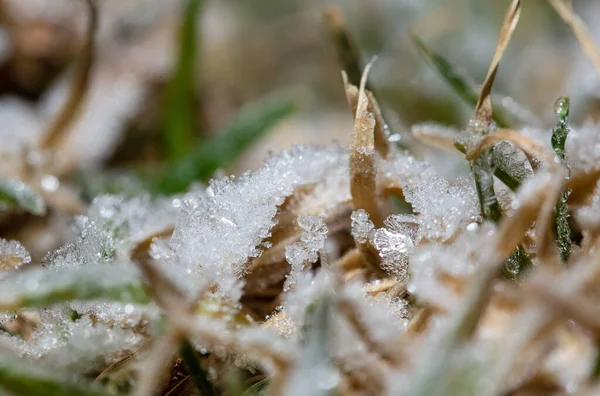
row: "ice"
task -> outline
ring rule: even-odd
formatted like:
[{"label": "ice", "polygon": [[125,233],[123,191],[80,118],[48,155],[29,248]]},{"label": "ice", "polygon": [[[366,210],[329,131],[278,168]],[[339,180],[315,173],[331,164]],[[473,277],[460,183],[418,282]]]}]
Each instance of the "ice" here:
[{"label": "ice", "polygon": [[43,364],[58,370],[81,374],[86,374],[105,367],[119,358],[124,357],[128,350],[133,351],[143,340],[143,336],[130,330],[98,323],[89,316],[84,316],[74,321],[70,319],[66,310],[57,310],[41,312],[41,321],[27,341],[13,337],[9,340],[3,340],[17,353],[24,358],[39,361]]},{"label": "ice", "polygon": [[382,164],[384,181],[389,181],[400,186],[407,202],[411,204],[419,225],[419,230],[417,234],[417,242],[422,239],[434,241],[445,241],[451,238],[472,222],[480,220],[480,210],[474,182],[472,176],[462,176],[453,181],[449,181],[440,175],[426,162],[415,158],[405,153],[398,153],[391,164]]},{"label": "ice", "polygon": [[284,287],[284,291],[288,291],[295,283],[295,277],[297,273],[302,272],[305,266],[309,263],[316,263],[319,258],[319,254],[323,251],[327,237],[328,230],[324,221],[319,216],[302,216],[297,219],[298,224],[302,230],[301,234],[300,241],[287,247],[285,253],[286,259],[291,266],[291,271],[286,280]]},{"label": "ice", "polygon": [[8,240],[0,238],[0,271],[19,268],[20,266],[31,263],[31,257],[29,253],[20,242],[12,240]]},{"label": "ice", "polygon": [[364,209],[360,209],[355,211],[351,215],[351,232],[354,239],[357,244],[364,244],[371,241],[372,237],[373,237],[374,225],[369,219],[369,215]]},{"label": "ice", "polygon": [[533,174],[531,167],[527,158],[524,153],[511,143],[509,142],[502,142],[495,145],[493,149],[493,158],[496,167],[515,177],[520,182],[522,182]]},{"label": "ice", "polygon": [[408,280],[408,257],[414,246],[417,229],[417,222],[414,216],[406,215],[390,215],[384,222],[385,227],[378,229],[375,233],[373,240],[373,244],[378,251],[382,261],[382,268],[388,272],[394,274],[398,280],[404,283]]},{"label": "ice", "polygon": [[[348,170],[348,156],[347,151],[336,145],[327,147],[296,146],[290,150],[271,157],[266,162],[265,167],[255,172],[249,172],[237,178],[231,177],[211,181],[209,188],[211,193],[198,198],[192,203],[184,201],[170,245],[171,252],[169,265],[189,271],[188,279],[195,279],[208,276],[214,277],[217,285],[231,277],[238,277],[246,270],[248,260],[261,254],[263,241],[270,236],[271,229],[276,223],[276,217],[279,207],[295,188],[321,182],[331,177],[348,179],[348,171],[340,173],[340,169]],[[348,194],[342,190],[340,194]]]},{"label": "ice", "polygon": [[494,225],[487,223],[480,225],[472,223],[460,237],[451,246],[439,244],[428,244],[421,246],[413,251],[409,259],[411,274],[408,290],[419,298],[436,306],[446,309],[452,308],[458,300],[460,290],[453,287],[454,282],[443,282],[452,278],[460,280],[471,275],[480,261],[481,246],[495,231]]},{"label": "ice", "polygon": [[566,156],[573,176],[579,175],[596,170],[600,169],[600,125],[594,121],[589,121],[578,127],[573,127],[567,137],[565,148]]},{"label": "ice", "polygon": [[118,196],[105,195],[95,198],[88,210],[87,216],[77,216],[75,224],[76,241],[61,248],[48,256],[47,260],[51,265],[56,267],[85,266],[110,261],[114,259],[129,260],[130,250],[134,244],[156,233],[174,226],[176,216],[178,209],[174,207],[172,199],[152,199],[147,194],[128,199]]},{"label": "ice", "polygon": [[580,225],[584,230],[597,231],[600,227],[600,180],[596,184],[592,197],[591,201],[588,205],[578,208],[575,212],[575,217]]}]

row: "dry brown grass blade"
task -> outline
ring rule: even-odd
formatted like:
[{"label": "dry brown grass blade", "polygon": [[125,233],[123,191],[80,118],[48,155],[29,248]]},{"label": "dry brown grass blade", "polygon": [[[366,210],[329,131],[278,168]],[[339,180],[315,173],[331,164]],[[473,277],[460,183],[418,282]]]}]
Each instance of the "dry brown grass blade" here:
[{"label": "dry brown grass blade", "polygon": [[376,160],[374,144],[374,132],[376,121],[374,115],[368,111],[368,98],[365,92],[365,86],[369,71],[374,61],[373,59],[367,66],[364,71],[359,89],[359,95],[352,142],[350,146],[350,189],[355,209],[363,209],[368,212],[371,220],[377,228],[383,225],[377,202],[376,177]]},{"label": "dry brown grass blade", "polygon": [[556,288],[556,284],[550,276],[545,279],[537,277],[529,283],[529,293],[539,302],[549,307],[553,311],[555,315],[572,319],[580,325],[592,332],[595,337],[600,337],[600,312],[595,305],[593,305],[580,295],[565,295],[565,293],[560,293]]},{"label": "dry brown grass blade", "polygon": [[466,301],[470,302],[464,309],[464,314],[456,334],[464,340],[471,335],[476,328],[483,313],[489,302],[493,288],[493,283],[499,275],[503,262],[512,252],[517,245],[523,240],[525,233],[539,216],[540,211],[545,199],[547,191],[558,184],[562,186],[562,175],[546,173],[538,175],[536,181],[531,181],[526,190],[521,192],[518,196],[520,207],[511,217],[504,217],[493,240],[485,247],[486,253],[481,257],[486,257],[486,265],[482,265],[473,277],[467,290]]},{"label": "dry brown grass blade", "polygon": [[523,135],[519,132],[514,130],[500,128],[492,135],[488,136],[476,147],[474,149],[467,153],[466,157],[468,160],[472,160],[478,157],[481,152],[497,143],[501,141],[508,141],[513,143],[520,149],[526,153],[534,156],[550,165],[554,165],[554,156],[548,152],[539,144],[534,140]]},{"label": "dry brown grass blade", "polygon": [[569,197],[568,202],[569,206],[586,205],[593,194],[598,179],[600,179],[600,170],[592,170],[592,171],[574,175],[567,181],[566,186],[568,188],[572,191]]},{"label": "dry brown grass blade", "polygon": [[574,13],[570,5],[561,0],[548,0],[549,2],[559,15],[571,29],[579,43],[583,51],[590,60],[596,69],[596,70],[600,72],[600,50],[594,41],[588,29],[582,19]]},{"label": "dry brown grass blade", "polygon": [[[391,145],[389,140],[387,124],[382,114],[378,103],[375,98],[374,94],[370,91],[365,89],[365,93],[367,97],[368,101],[367,111],[373,114],[375,118],[374,140],[375,149],[383,158],[387,158],[391,150]],[[356,117],[359,97],[359,90],[357,86],[351,84],[348,80],[346,72],[342,71],[342,77],[345,89],[347,101],[354,117]]]},{"label": "dry brown grass blade", "polygon": [[73,82],[68,98],[43,135],[39,145],[40,149],[45,150],[54,148],[59,144],[68,128],[75,119],[79,112],[85,99],[88,89],[95,48],[94,39],[98,24],[98,11],[94,0],[86,0],[89,16],[88,27],[84,47],[74,73]]},{"label": "dry brown grass blade", "polygon": [[481,121],[490,122],[492,117],[491,91],[499,65],[501,59],[519,20],[521,9],[521,4],[520,0],[512,0],[511,4],[505,15],[504,21],[497,44],[495,53],[487,73],[475,110],[475,119]]}]

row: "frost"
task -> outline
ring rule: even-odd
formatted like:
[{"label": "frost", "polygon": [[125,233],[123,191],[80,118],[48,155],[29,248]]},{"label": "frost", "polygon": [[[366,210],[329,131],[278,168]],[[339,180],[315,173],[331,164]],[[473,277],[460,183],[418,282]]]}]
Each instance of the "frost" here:
[{"label": "frost", "polygon": [[575,217],[584,230],[598,230],[600,227],[600,181],[596,183],[590,204],[577,209],[575,213]]},{"label": "frost", "polygon": [[[271,228],[275,225],[278,208],[296,187],[317,183],[333,176],[348,179],[348,153],[336,145],[329,147],[321,147],[298,146],[268,159],[264,168],[255,172],[249,172],[238,178],[230,177],[210,182],[207,195],[184,201],[170,245],[172,251],[169,262],[186,273],[189,281],[186,288],[194,291],[193,280],[206,275],[214,276],[217,283],[225,282],[228,278],[240,276],[246,268],[246,264],[249,258],[258,257],[262,251],[261,244],[265,238],[269,237]],[[347,170],[340,175],[340,169]]]},{"label": "frost", "polygon": [[0,179],[0,211],[6,211],[15,207],[21,208],[33,214],[38,215],[46,214],[46,206],[44,200],[28,185],[18,180],[10,180]]},{"label": "frost", "polygon": [[15,309],[23,307],[49,306],[54,304],[72,300],[109,300],[139,302],[149,302],[141,284],[137,270],[129,264],[121,263],[112,263],[80,268],[53,269],[42,267],[20,272],[0,282],[0,306],[4,309]]},{"label": "frost", "polygon": [[0,271],[1,271],[13,268],[17,268],[25,264],[29,264],[31,261],[31,257],[28,251],[17,241],[11,240],[7,240],[0,238]]},{"label": "frost", "polygon": [[515,177],[520,182],[522,182],[533,174],[527,158],[523,152],[515,147],[511,142],[502,142],[494,146],[493,151],[493,156],[496,167]]},{"label": "frost", "polygon": [[441,176],[426,162],[402,153],[397,155],[392,164],[384,165],[385,178],[398,184],[402,189],[406,201],[412,205],[419,225],[419,230],[417,234],[417,241],[422,239],[437,241],[444,241],[449,239],[473,221],[478,221],[480,217],[480,210],[474,182],[472,176],[463,176],[451,182]]},{"label": "frost", "polygon": [[353,237],[357,244],[362,244],[366,243],[370,241],[372,237],[374,229],[374,224],[369,219],[369,215],[364,209],[360,209],[355,211],[351,214],[351,232]]},{"label": "frost", "polygon": [[566,156],[573,175],[573,176],[600,169],[600,125],[595,122],[588,122],[577,128],[573,127],[567,138],[565,145]]},{"label": "frost", "polygon": [[385,227],[377,230],[374,235],[373,242],[382,260],[382,268],[388,272],[394,274],[398,280],[404,283],[408,280],[408,257],[414,246],[414,242],[416,235],[416,222],[413,216],[405,215],[391,215],[384,222]]},{"label": "frost", "polygon": [[448,309],[453,307],[459,295],[457,290],[452,288],[453,282],[444,281],[453,278],[459,279],[467,277],[472,274],[475,269],[475,263],[480,261],[481,246],[485,243],[486,239],[495,232],[494,225],[486,223],[482,225],[473,223],[467,227],[467,231],[460,236],[452,246],[437,244],[428,244],[420,247],[411,254],[409,260],[411,271],[411,276],[408,288],[411,293],[416,293],[422,299],[434,305]]},{"label": "frost", "polygon": [[83,374],[97,367],[104,367],[119,358],[123,357],[127,350],[131,350],[139,345],[143,338],[142,336],[133,332],[93,321],[89,316],[84,316],[75,321],[71,320],[65,311],[46,311],[41,314],[41,323],[26,341],[13,338],[9,345],[17,353],[25,358],[33,360],[40,360],[43,364],[56,369]]},{"label": "frost", "polygon": [[319,216],[303,216],[298,218],[297,222],[302,230],[300,241],[287,247],[285,253],[286,259],[291,266],[291,272],[286,281],[284,287],[284,291],[288,291],[295,284],[295,275],[303,270],[307,263],[316,263],[319,257],[319,253],[323,250],[327,236],[328,230],[324,221]]}]

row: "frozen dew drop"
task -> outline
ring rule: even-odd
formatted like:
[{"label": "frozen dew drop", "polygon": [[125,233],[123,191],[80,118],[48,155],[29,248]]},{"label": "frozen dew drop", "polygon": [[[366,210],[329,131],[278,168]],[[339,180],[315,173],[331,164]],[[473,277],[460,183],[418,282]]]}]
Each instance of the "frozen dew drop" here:
[{"label": "frozen dew drop", "polygon": [[560,119],[565,118],[569,115],[569,102],[570,102],[568,97],[561,97],[556,100],[556,101],[554,105],[554,109],[556,117]]}]

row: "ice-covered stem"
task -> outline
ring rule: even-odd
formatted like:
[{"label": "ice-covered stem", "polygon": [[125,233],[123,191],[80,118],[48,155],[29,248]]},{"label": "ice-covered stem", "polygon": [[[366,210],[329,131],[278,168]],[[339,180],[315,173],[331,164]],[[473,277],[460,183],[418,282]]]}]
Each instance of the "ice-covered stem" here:
[{"label": "ice-covered stem", "polygon": [[492,149],[487,149],[480,153],[478,157],[470,162],[471,167],[474,177],[482,215],[485,220],[497,222],[502,218],[502,211],[499,203],[496,197],[493,185],[494,166]]},{"label": "ice-covered stem", "polygon": [[59,144],[68,128],[75,119],[84,102],[88,89],[95,48],[94,39],[98,24],[98,11],[94,0],[85,0],[88,9],[89,19],[84,46],[78,63],[75,69],[72,86],[67,100],[52,121],[43,135],[39,145],[40,149],[45,150],[53,148]]},{"label": "ice-covered stem", "polygon": [[[570,256],[572,243],[570,227],[568,221],[569,214],[567,202],[570,193],[569,189],[564,188],[562,191],[554,211],[554,223],[553,227],[556,235],[556,243],[559,250],[562,261],[567,262]],[[565,153],[565,143],[569,132],[568,123],[568,118],[570,107],[569,97],[560,97],[555,104],[555,112],[557,119],[557,126],[553,130],[551,139],[552,147],[562,164],[569,170]]]},{"label": "ice-covered stem", "polygon": [[369,215],[371,220],[377,228],[383,225],[382,218],[379,212],[376,185],[376,164],[374,132],[376,121],[373,113],[368,111],[368,98],[365,92],[365,85],[368,77],[368,73],[374,61],[371,61],[366,67],[360,84],[358,102],[353,133],[352,142],[350,146],[350,190],[355,209],[364,209]]}]

